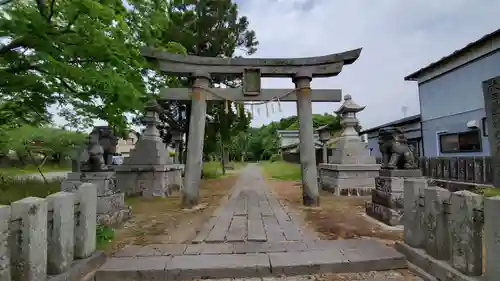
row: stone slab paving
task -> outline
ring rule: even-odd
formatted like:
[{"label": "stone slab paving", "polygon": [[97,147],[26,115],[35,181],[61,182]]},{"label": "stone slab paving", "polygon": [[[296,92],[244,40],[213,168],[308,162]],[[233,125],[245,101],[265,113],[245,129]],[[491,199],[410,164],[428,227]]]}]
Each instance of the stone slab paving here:
[{"label": "stone slab paving", "polygon": [[[326,281],[333,277],[331,276],[326,276],[304,275],[299,275],[295,276],[286,276],[274,277],[270,277],[238,278],[213,279],[196,279],[193,281],[199,281],[203,280],[208,281],[312,281],[319,280]],[[376,277],[365,279],[367,278],[359,279],[333,279],[336,280],[344,280],[367,281],[422,281],[422,279],[418,277],[410,276],[412,277],[394,277],[380,276]]]},{"label": "stone slab paving", "polygon": [[[282,206],[265,183],[263,178],[260,173],[259,168],[255,166],[250,166],[243,172],[234,189],[229,200],[219,207],[214,213],[210,221],[204,224],[192,243],[212,243],[231,242],[254,241],[258,242],[275,241],[300,241],[305,240],[305,238],[296,222],[288,214],[285,206]],[[317,239],[316,236],[311,239]]]},{"label": "stone slab paving", "polygon": [[232,191],[231,196],[216,210],[211,218],[201,229],[192,244],[163,244],[142,246],[130,245],[111,258],[96,273],[96,281],[159,280],[191,280],[195,278],[242,278],[275,276],[286,275],[286,276],[333,272],[362,272],[406,268],[406,261],[403,256],[395,250],[373,240],[322,240],[303,233],[300,228],[300,223],[287,213],[286,207],[281,205],[264,181],[257,166],[251,165],[244,170]]}]

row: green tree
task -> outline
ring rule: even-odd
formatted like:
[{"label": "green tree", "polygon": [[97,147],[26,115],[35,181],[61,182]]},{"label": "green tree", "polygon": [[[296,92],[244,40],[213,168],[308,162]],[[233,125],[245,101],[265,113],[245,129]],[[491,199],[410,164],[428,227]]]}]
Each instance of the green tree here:
[{"label": "green tree", "polygon": [[[278,154],[280,145],[277,130],[298,130],[299,126],[297,116],[292,116],[284,118],[277,122],[273,122],[260,128],[250,130],[249,139],[248,153],[253,160],[267,160],[274,154]],[[325,113],[326,114],[313,114],[313,127],[316,128],[326,125],[333,135],[341,130],[341,126],[340,124],[341,118],[338,116]]]},{"label": "green tree", "polygon": [[74,132],[52,127],[36,127],[25,125],[20,127],[8,130],[3,139],[1,150],[5,151],[13,151],[17,154],[21,161],[27,162],[31,161],[29,153],[33,155],[41,155],[45,161],[46,158],[56,162],[59,162],[69,156],[73,155],[76,149],[84,144],[86,139],[86,135],[82,133]]},{"label": "green tree", "polygon": [[4,43],[0,45],[0,105],[9,107],[11,116],[21,116],[27,112],[34,112],[40,116],[50,117],[47,111],[49,106],[57,105],[60,114],[66,117],[72,127],[87,127],[96,118],[107,121],[115,130],[124,131],[128,124],[126,113],[139,113],[146,97],[152,90],[145,85],[148,77],[144,74],[145,61],[138,50],[141,46],[153,44],[158,47],[169,51],[182,52],[182,47],[163,38],[159,42],[157,38],[162,35],[161,31],[168,27],[169,20],[165,10],[168,5],[168,1],[145,1],[131,9],[127,9],[121,0],[81,0],[77,1],[67,0],[17,0],[1,2],[0,27],[0,35]]},{"label": "green tree", "polygon": [[[48,105],[58,104],[68,106],[84,120],[97,117],[117,125],[124,125],[123,113],[137,109],[137,101],[143,91],[143,85],[140,73],[140,58],[125,21],[126,10],[120,0],[96,1],[89,0],[75,1],[66,0],[52,1],[35,1],[21,0],[4,2],[0,19],[0,36],[9,43],[1,45],[0,52],[2,67],[0,77],[0,91],[4,99],[16,104],[25,104],[20,110],[27,108],[40,114],[46,114]],[[63,110],[62,114],[70,114],[69,110]]]},{"label": "green tree", "polygon": [[[342,128],[341,127],[340,123],[341,119],[339,116],[333,115],[326,113],[322,114],[313,114],[313,127],[316,128],[326,125],[327,125],[329,130],[334,131],[340,130]],[[290,123],[286,121],[284,122],[289,126],[285,129],[291,130],[295,130],[299,129],[299,124],[297,116],[293,116],[293,122]],[[281,119],[280,122],[281,124]]]},{"label": "green tree", "polygon": [[[162,30],[156,30],[162,35],[154,37],[158,40],[150,46],[162,46],[171,41],[177,42],[186,48],[187,54],[207,57],[234,57],[237,50],[245,54],[253,54],[258,44],[254,31],[248,28],[249,23],[247,18],[238,14],[238,6],[232,0],[199,0],[185,1],[175,0],[169,2],[165,10],[170,23]],[[204,150],[205,155],[212,155],[220,150],[222,146],[228,146],[232,137],[249,126],[250,120],[249,116],[242,114],[239,109],[234,112],[226,109],[226,104],[218,102],[210,102],[207,111],[207,118],[206,138]],[[188,129],[191,107],[190,101],[162,101],[165,110],[160,118],[170,127],[188,133]],[[157,94],[162,87],[190,87],[192,82],[187,79],[167,77],[155,72],[154,79],[150,79],[150,85]],[[213,77],[212,84],[216,86],[224,84],[230,87],[239,87],[238,81],[231,80],[226,77]],[[145,1],[131,1],[134,6],[141,7]],[[232,108],[236,106],[233,102],[228,102],[227,107]],[[214,142],[217,136],[223,144]]]}]

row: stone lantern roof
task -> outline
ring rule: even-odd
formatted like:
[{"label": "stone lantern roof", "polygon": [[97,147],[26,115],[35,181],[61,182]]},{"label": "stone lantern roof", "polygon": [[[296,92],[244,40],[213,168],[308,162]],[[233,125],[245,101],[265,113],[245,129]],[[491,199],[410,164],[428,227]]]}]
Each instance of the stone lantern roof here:
[{"label": "stone lantern roof", "polygon": [[315,132],[320,133],[326,131],[328,131],[329,130],[328,125],[323,125],[321,126],[316,128],[315,131]]},{"label": "stone lantern roof", "polygon": [[361,111],[364,110],[365,106],[361,106],[352,101],[352,96],[348,94],[344,96],[344,102],[338,110],[334,112],[338,115],[342,115],[345,113],[356,113]]}]

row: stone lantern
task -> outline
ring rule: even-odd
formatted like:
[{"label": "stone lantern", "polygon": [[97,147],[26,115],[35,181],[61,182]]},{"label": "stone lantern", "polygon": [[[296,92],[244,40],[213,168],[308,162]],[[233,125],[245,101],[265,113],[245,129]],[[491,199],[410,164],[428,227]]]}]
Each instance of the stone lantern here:
[{"label": "stone lantern", "polygon": [[359,126],[359,121],[356,116],[356,113],[360,112],[364,110],[365,106],[360,106],[353,102],[351,95],[345,95],[344,102],[340,108],[334,113],[342,117],[341,123],[343,130],[341,137],[345,137],[354,138],[360,139],[359,135],[356,130],[356,126]]},{"label": "stone lantern", "polygon": [[341,195],[341,193],[347,193],[350,195],[360,195],[369,194],[374,185],[374,179],[378,176],[380,165],[376,164],[375,158],[367,153],[367,146],[362,141],[356,129],[359,123],[356,114],[366,108],[355,103],[350,95],[345,95],[344,102],[341,106],[335,113],[342,117],[341,124],[343,128],[340,136],[334,142],[335,148],[331,163],[320,164],[321,181],[324,183],[323,188],[334,191],[336,195]]},{"label": "stone lantern", "polygon": [[171,136],[172,134],[172,138],[171,140],[174,147],[175,151],[174,163],[179,164],[181,157],[180,159],[181,150],[180,146],[182,141],[182,132],[179,130],[174,129],[170,131]]},{"label": "stone lantern", "polygon": [[322,157],[323,163],[327,163],[328,161],[327,156],[328,158],[327,147],[327,143],[331,136],[330,132],[328,128],[328,125],[323,125],[325,126],[318,127],[316,130],[317,134],[318,132],[319,139],[322,143]]},{"label": "stone lantern", "polygon": [[117,167],[116,172],[117,185],[129,195],[140,194],[145,198],[164,197],[179,189],[182,184],[181,174],[183,166],[172,163],[157,127],[160,122],[159,115],[161,108],[154,99],[145,105],[145,114],[143,121],[146,127],[142,136],[130,153],[130,157],[126,158],[123,164]]}]

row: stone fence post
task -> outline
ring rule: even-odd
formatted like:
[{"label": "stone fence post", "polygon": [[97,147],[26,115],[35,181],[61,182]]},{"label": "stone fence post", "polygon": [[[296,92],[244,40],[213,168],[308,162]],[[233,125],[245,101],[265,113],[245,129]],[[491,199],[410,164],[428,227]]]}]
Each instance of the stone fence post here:
[{"label": "stone fence post", "polygon": [[404,182],[404,214],[403,218],[404,230],[404,242],[411,247],[420,248],[424,247],[426,232],[424,220],[424,204],[423,200],[424,194],[424,189],[428,186],[426,180],[416,178],[414,179],[406,179]]},{"label": "stone fence post", "polygon": [[500,213],[500,195],[495,197],[487,198],[484,204],[484,233],[486,256],[485,281],[495,281],[500,280],[500,220],[498,217]]},{"label": "stone fence post", "polygon": [[451,265],[456,269],[468,276],[478,276],[482,275],[482,255],[483,251],[482,238],[482,229],[483,225],[482,220],[478,215],[478,211],[482,209],[482,195],[476,194],[465,190],[452,193],[450,200],[450,221],[451,259]]},{"label": "stone fence post", "polygon": [[20,230],[11,234],[9,244],[12,253],[11,260],[12,279],[22,281],[46,280],[47,271],[47,202],[45,199],[33,197],[28,197],[11,204],[12,218],[15,220],[20,220]]},{"label": "stone fence post", "polygon": [[427,229],[427,233],[425,241],[425,251],[431,256],[439,260],[448,260],[450,253],[450,247],[448,225],[448,215],[449,211],[448,209],[451,192],[442,188],[434,186],[424,188],[424,205],[425,227]]},{"label": "stone fence post", "polygon": [[[59,192],[49,195],[46,199],[34,197],[28,197],[14,202],[9,206],[0,206],[0,281],[33,281],[38,280],[43,281],[47,280],[49,274],[53,275],[63,273],[69,269],[72,264],[74,258],[85,258],[91,255],[96,249],[96,217],[97,187],[91,183],[80,185],[76,194],[65,192]],[[78,211],[75,222],[75,207]],[[76,206],[75,200],[79,202]]]},{"label": "stone fence post", "polygon": [[67,270],[71,265],[74,255],[74,223],[75,217],[74,213],[75,205],[74,193],[64,192],[58,192],[48,196],[47,199],[49,206],[48,235],[48,274],[58,274]]},{"label": "stone fence post", "polygon": [[10,257],[8,244],[9,232],[9,223],[11,215],[11,210],[10,206],[6,206],[0,205],[0,280],[4,280],[9,281],[11,280],[10,265]]},{"label": "stone fence post", "polygon": [[[500,210],[500,196],[489,198],[483,201],[483,196],[466,190],[454,192],[435,186],[428,186],[427,180],[415,179],[405,180],[404,207],[404,244],[396,244],[396,248],[404,252],[409,261],[436,277],[448,280],[469,280],[467,276],[483,276],[483,258],[486,262],[485,281],[495,281],[500,280],[500,221],[498,217]],[[483,245],[483,232],[485,241]],[[485,247],[486,253],[482,254]],[[413,248],[419,248],[425,251],[419,250]]]},{"label": "stone fence post", "polygon": [[78,204],[78,210],[76,213],[75,230],[74,228],[75,236],[75,258],[83,259],[89,256],[96,250],[96,231],[97,209],[97,186],[91,183],[83,183],[78,189],[76,193]]}]

